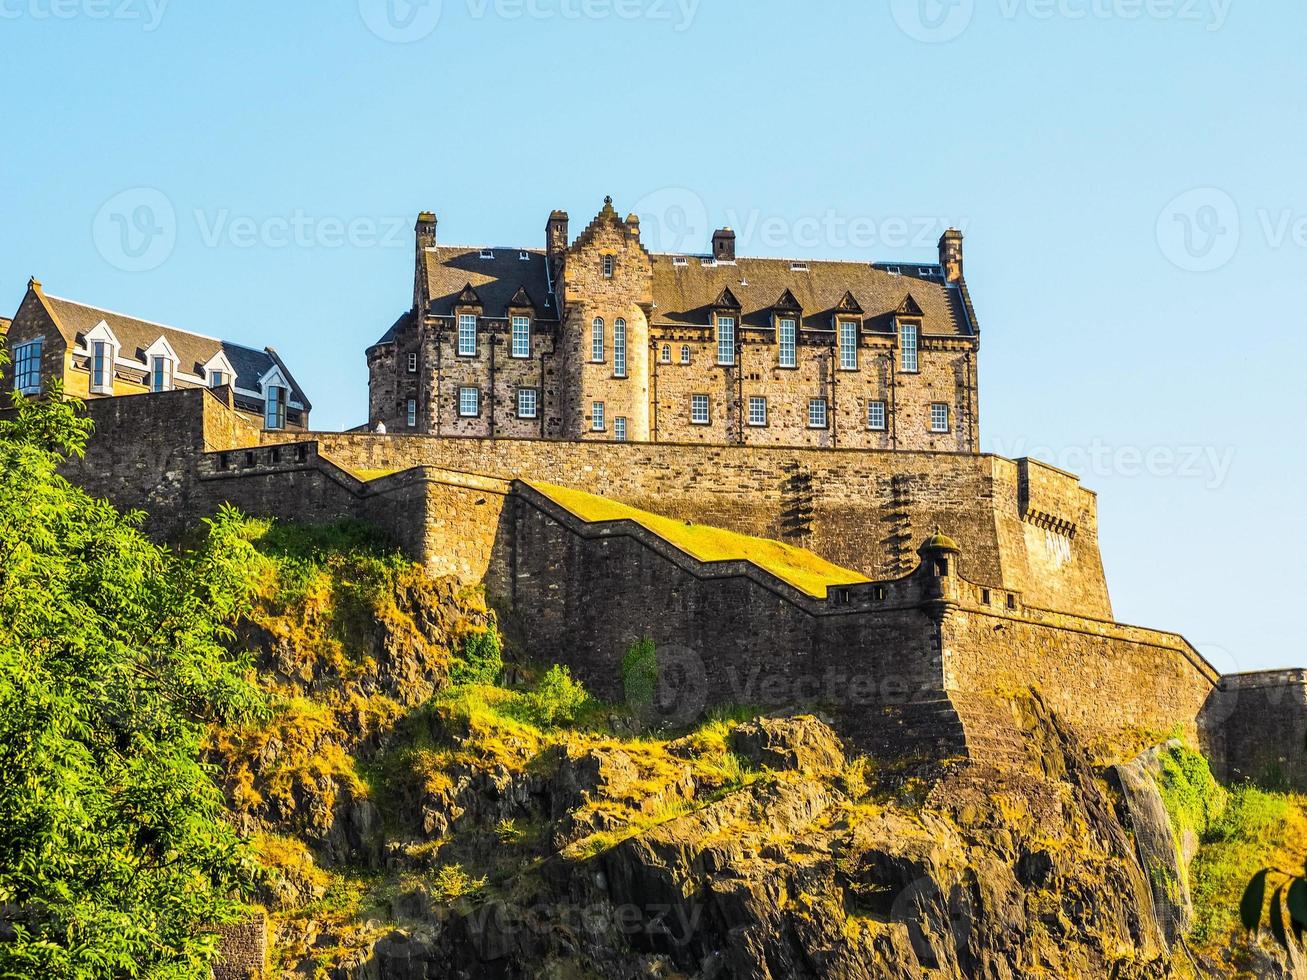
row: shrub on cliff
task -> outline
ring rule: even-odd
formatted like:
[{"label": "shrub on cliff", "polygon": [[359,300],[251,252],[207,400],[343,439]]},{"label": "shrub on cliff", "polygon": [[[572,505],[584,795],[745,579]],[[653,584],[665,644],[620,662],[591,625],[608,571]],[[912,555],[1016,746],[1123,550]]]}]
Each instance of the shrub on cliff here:
[{"label": "shrub on cliff", "polygon": [[263,703],[246,678],[247,662],[225,650],[226,624],[249,602],[251,547],[239,536],[239,516],[227,511],[210,523],[203,543],[183,554],[156,546],[139,533],[139,515],[124,515],[69,484],[55,472],[60,461],[83,451],[90,426],[57,392],[45,403],[16,400],[16,414],[0,422],[0,812],[0,976],[205,977],[217,939],[203,928],[239,914],[238,893],[252,878],[240,841],[221,818],[222,799],[198,752],[206,722],[255,716]]},{"label": "shrub on cliff", "polygon": [[495,685],[503,669],[502,648],[498,633],[495,629],[465,634],[462,643],[461,655],[455,659],[451,666],[450,679],[453,684]]}]

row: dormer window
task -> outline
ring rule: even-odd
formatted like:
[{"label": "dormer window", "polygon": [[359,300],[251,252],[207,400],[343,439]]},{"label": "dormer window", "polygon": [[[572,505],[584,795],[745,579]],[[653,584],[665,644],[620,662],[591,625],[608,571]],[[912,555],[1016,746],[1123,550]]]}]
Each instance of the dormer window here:
[{"label": "dormer window", "polygon": [[270,384],[265,387],[265,429],[272,431],[284,430],[286,426],[287,389],[280,385]]},{"label": "dormer window", "polygon": [[495,258],[493,249],[483,249],[479,252],[481,260],[492,260]]},{"label": "dormer window", "polygon": [[165,355],[152,355],[150,359],[150,391],[155,392],[161,392],[171,390],[173,386],[173,377],[172,362]]},{"label": "dormer window", "polygon": [[611,255],[604,255],[602,258],[602,273],[605,278],[613,278],[615,270],[615,257]]},{"label": "dormer window", "polygon": [[203,375],[208,386],[214,389],[232,385],[236,379],[232,366],[224,353],[220,350],[208,362],[203,365]]},{"label": "dormer window", "polygon": [[220,388],[228,385],[228,377],[226,373],[219,369],[215,369],[208,372],[209,388]]}]

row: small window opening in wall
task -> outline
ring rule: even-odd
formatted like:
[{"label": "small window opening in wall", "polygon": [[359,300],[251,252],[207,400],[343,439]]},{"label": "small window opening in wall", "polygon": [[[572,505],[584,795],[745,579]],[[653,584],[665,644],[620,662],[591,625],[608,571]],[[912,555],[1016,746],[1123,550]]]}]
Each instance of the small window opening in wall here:
[{"label": "small window opening in wall", "polygon": [[851,592],[847,589],[832,589],[834,602],[841,605],[851,604],[852,599]]},{"label": "small window opening in wall", "polygon": [[482,249],[480,252],[480,258],[484,260],[490,260],[494,259],[494,251],[491,249]]},{"label": "small window opening in wall", "polygon": [[688,266],[688,258],[681,256],[673,257],[673,267],[683,267]]},{"label": "small window opening in wall", "polygon": [[254,452],[247,452],[245,455],[245,463],[246,467],[254,467],[256,464],[256,458]]},{"label": "small window opening in wall", "polygon": [[530,254],[526,251],[519,251],[519,261],[530,261]]},{"label": "small window opening in wall", "polygon": [[877,601],[884,601],[887,597],[887,589],[883,586],[876,586],[873,593],[874,597]]},{"label": "small window opening in wall", "polygon": [[949,568],[947,559],[940,559],[935,562],[935,573],[937,577],[947,577],[949,573]]},{"label": "small window opening in wall", "polygon": [[1015,595],[1009,594],[1007,597],[1007,608],[1014,611],[1017,607],[1017,601]]},{"label": "small window opening in wall", "polygon": [[275,464],[280,462],[280,447],[273,447],[270,452],[270,462]]},{"label": "small window opening in wall", "polygon": [[602,261],[602,270],[604,278],[612,278],[615,270],[615,258],[611,255],[604,255]]},{"label": "small window opening in wall", "polygon": [[307,458],[307,446],[303,444],[299,444],[296,448],[296,458],[298,462],[304,462]]},{"label": "small window opening in wall", "polygon": [[225,454],[218,455],[217,466],[218,470],[224,472],[229,470],[229,457]]},{"label": "small window opening in wall", "polygon": [[992,605],[992,597],[991,590],[987,589],[983,589],[981,595],[981,600],[984,605]]}]

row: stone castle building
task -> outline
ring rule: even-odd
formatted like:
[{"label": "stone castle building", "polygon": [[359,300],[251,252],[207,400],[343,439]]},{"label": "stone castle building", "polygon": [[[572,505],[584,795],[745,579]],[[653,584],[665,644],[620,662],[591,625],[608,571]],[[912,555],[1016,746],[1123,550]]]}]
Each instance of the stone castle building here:
[{"label": "stone castle building", "polygon": [[369,428],[444,436],[788,446],[978,452],[978,326],[964,276],[961,232],[950,230],[939,241],[939,264],[896,264],[737,257],[734,231],[718,230],[707,255],[654,254],[644,248],[636,215],[620,218],[610,199],[580,235],[572,240],[565,211],[549,215],[543,249],[440,245],[434,213],[418,216],[413,305],[367,353],[370,385]]},{"label": "stone castle building", "polygon": [[0,373],[0,390],[35,397],[50,392],[52,383],[59,382],[65,393],[86,401],[188,388],[209,388],[239,414],[272,430],[307,430],[311,404],[279,354],[272,348],[258,349],[125,315],[48,294],[34,277],[12,321],[0,319],[0,341],[8,347],[9,361]]}]

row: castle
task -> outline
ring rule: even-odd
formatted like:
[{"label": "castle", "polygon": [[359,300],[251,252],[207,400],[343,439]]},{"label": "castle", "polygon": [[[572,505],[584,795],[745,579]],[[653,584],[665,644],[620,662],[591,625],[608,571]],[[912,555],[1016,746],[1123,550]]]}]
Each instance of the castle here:
[{"label": "castle", "polygon": [[[1096,497],[1075,476],[1039,462],[982,454],[976,449],[976,323],[962,274],[961,238],[945,234],[939,267],[739,260],[726,233],[717,234],[712,257],[651,256],[640,246],[638,225],[606,204],[589,229],[569,244],[564,214],[552,215],[546,252],[440,248],[431,214],[420,216],[414,306],[369,353],[371,419],[366,432],[303,432],[273,427],[208,386],[88,402],[97,430],[85,458],[67,463],[68,476],[122,506],[147,510],[152,533],[172,537],[227,502],[255,514],[298,520],[362,519],[374,523],[432,571],[484,589],[506,629],[539,656],[567,665],[599,696],[621,699],[623,654],[647,636],[682,680],[667,710],[679,720],[724,703],[823,710],[852,738],[877,755],[1002,759],[1022,742],[1004,694],[1036,686],[1065,723],[1100,745],[1160,739],[1179,728],[1201,739],[1221,776],[1272,779],[1307,788],[1307,764],[1286,750],[1307,736],[1307,671],[1285,671],[1222,677],[1180,634],[1116,622],[1099,550]],[[752,398],[767,399],[768,426],[746,424]],[[536,418],[514,411],[528,382],[536,393]],[[711,399],[708,425],[695,422],[693,395]],[[885,430],[867,424],[868,405],[884,402]],[[792,311],[797,367],[786,368],[788,326]],[[948,432],[929,424],[936,404],[949,408]],[[805,414],[825,396],[827,426]],[[511,357],[514,342],[528,344],[532,357]],[[918,371],[905,368],[914,340]]]},{"label": "castle", "polygon": [[570,240],[568,214],[555,210],[546,223],[544,249],[440,245],[434,213],[418,216],[413,304],[368,352],[370,426],[428,435],[975,452],[978,448],[977,358],[980,333],[963,273],[962,233],[950,229],[939,241],[940,264],[888,264],[737,257],[734,231],[715,232],[710,254],[651,254],[642,244],[638,217],[620,218],[609,198],[581,235]]}]

